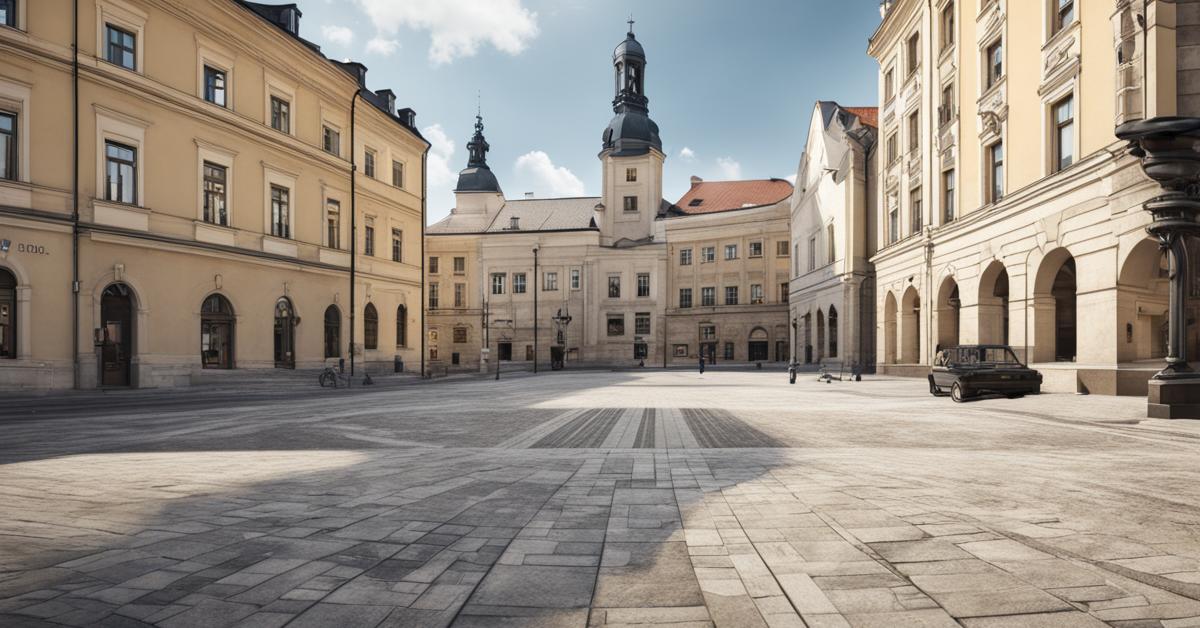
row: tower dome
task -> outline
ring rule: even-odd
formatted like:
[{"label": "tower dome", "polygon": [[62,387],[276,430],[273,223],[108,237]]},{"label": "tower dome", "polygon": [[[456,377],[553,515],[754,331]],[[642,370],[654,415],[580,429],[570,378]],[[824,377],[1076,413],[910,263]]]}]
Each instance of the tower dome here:
[{"label": "tower dome", "polygon": [[491,149],[483,134],[483,126],[481,114],[477,114],[474,134],[467,146],[469,154],[468,166],[460,172],[455,192],[486,192],[501,193],[499,181],[486,163],[486,153]]},{"label": "tower dome", "polygon": [[644,94],[646,58],[645,51],[633,32],[631,18],[629,31],[623,41],[615,48],[613,57],[615,94],[613,105],[615,115],[603,133],[603,152],[618,156],[630,156],[644,154],[652,147],[661,152],[662,144],[657,124],[648,116],[648,99]]}]

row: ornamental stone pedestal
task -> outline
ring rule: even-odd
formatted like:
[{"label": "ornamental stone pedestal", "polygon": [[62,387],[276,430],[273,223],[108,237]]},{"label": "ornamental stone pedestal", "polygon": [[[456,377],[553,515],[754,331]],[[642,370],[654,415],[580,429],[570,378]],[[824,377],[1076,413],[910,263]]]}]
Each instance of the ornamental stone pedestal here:
[{"label": "ornamental stone pedestal", "polygon": [[1187,238],[1200,235],[1200,118],[1159,117],[1125,123],[1116,128],[1116,137],[1129,142],[1129,153],[1140,159],[1144,172],[1164,189],[1165,193],[1146,202],[1143,207],[1154,218],[1147,230],[1168,254],[1170,285],[1168,319],[1169,336],[1166,366],[1149,381],[1148,416],[1152,418],[1183,418],[1200,419],[1200,374],[1189,367],[1185,337],[1188,276]]}]

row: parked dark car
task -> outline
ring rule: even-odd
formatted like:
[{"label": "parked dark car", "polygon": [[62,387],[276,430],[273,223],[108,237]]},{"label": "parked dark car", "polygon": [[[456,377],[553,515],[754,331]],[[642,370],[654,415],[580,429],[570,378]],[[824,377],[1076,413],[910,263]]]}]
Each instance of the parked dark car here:
[{"label": "parked dark car", "polygon": [[1010,347],[1003,345],[964,345],[941,350],[936,354],[929,378],[930,393],[937,397],[948,393],[954,401],[961,402],[969,398],[985,393],[1002,394],[1011,398],[1040,393],[1042,377],[1038,371],[1029,368],[1019,361]]}]

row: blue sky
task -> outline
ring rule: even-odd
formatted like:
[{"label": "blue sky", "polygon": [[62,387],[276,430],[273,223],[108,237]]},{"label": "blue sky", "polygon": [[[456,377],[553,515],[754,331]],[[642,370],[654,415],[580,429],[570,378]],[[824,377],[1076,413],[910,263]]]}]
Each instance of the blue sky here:
[{"label": "blue sky", "polygon": [[452,207],[454,178],[467,161],[465,145],[473,128],[477,93],[481,94],[490,163],[509,199],[531,192],[543,197],[600,193],[600,136],[612,115],[612,50],[624,37],[630,12],[636,21],[634,31],[647,50],[646,92],[668,156],[664,173],[664,197],[674,202],[687,190],[691,174],[710,179],[784,177],[795,174],[814,101],[827,98],[849,106],[875,105],[877,64],[865,53],[867,39],[879,23],[877,0],[649,0],[619,2],[590,0],[298,0],[302,11],[301,35],[318,43],[330,58],[359,60],[369,66],[368,87],[396,89],[399,105],[416,109],[418,125],[432,142],[428,207],[430,223],[439,219]]}]

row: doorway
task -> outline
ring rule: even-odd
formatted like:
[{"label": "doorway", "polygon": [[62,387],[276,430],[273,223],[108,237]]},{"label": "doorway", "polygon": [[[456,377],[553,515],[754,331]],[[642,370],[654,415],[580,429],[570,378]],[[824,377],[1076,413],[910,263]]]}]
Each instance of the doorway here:
[{"label": "doorway", "polygon": [[751,362],[766,361],[769,359],[769,341],[767,331],[761,327],[757,327],[751,331],[748,343],[747,359]]},{"label": "doorway", "polygon": [[512,361],[512,342],[499,342],[498,347],[499,361]]},{"label": "doorway", "polygon": [[234,316],[232,309],[227,299],[218,294],[212,294],[203,302],[201,314],[201,349],[202,369],[233,369]]},{"label": "doorway", "polygon": [[109,286],[102,292],[101,305],[102,339],[101,350],[101,386],[125,387],[131,385],[131,366],[133,350],[133,308],[131,291],[127,285],[118,283]]},{"label": "doorway", "polygon": [[276,368],[295,369],[295,354],[294,350],[295,338],[295,321],[294,310],[290,301],[287,297],[281,297],[275,305],[274,320],[274,362]]}]

